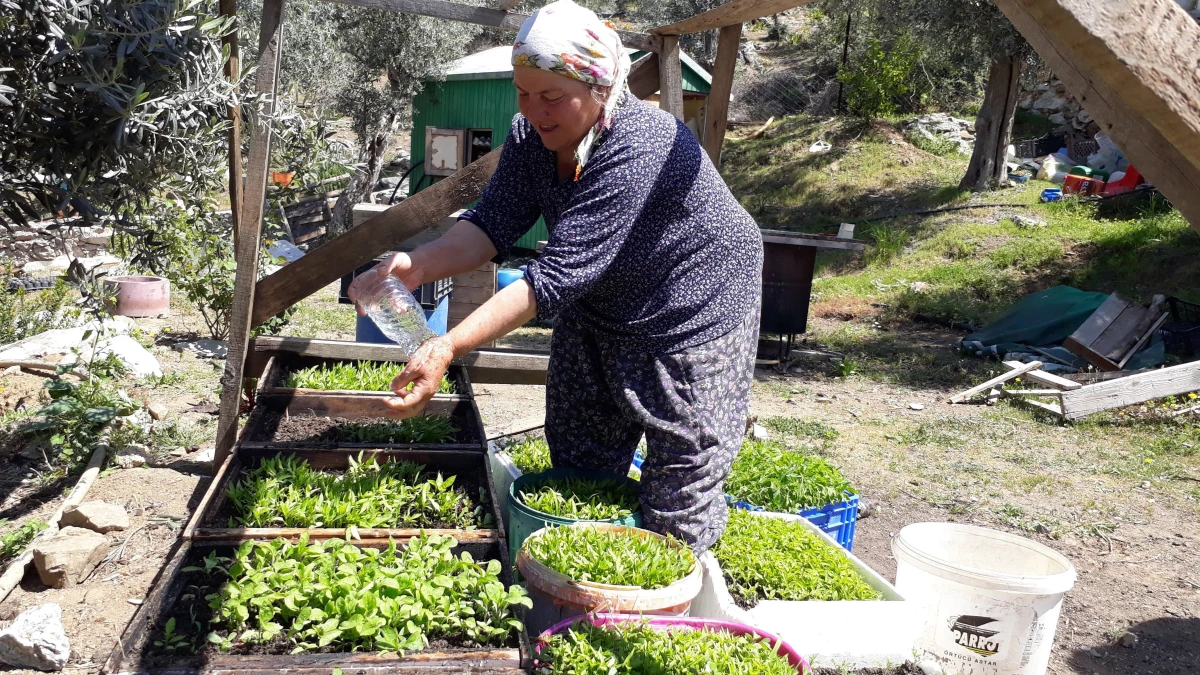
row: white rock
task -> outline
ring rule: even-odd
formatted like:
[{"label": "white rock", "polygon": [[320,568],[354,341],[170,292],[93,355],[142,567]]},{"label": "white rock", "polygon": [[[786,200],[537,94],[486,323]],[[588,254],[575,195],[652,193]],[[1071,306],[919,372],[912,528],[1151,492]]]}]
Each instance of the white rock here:
[{"label": "white rock", "polygon": [[924,675],[943,675],[943,670],[941,666],[938,662],[931,659],[926,659],[921,661],[917,664],[919,669],[923,672]]},{"label": "white rock", "polygon": [[160,421],[165,419],[169,413],[168,409],[165,404],[158,402],[147,403],[145,407],[147,411],[153,420]]},{"label": "white rock", "polygon": [[18,365],[14,365],[9,367],[4,370],[4,375],[17,375],[21,373],[21,367]]},{"label": "white rock", "polygon": [[[101,335],[125,335],[134,326],[133,322],[124,317],[106,319],[102,322],[90,321],[80,326],[72,328],[52,329],[10,344],[0,347],[0,360],[39,360],[47,355],[62,354],[70,354],[72,349],[84,345],[84,334],[88,331],[101,330]],[[94,335],[87,338],[90,343]]]},{"label": "white rock", "polygon": [[1065,116],[1061,113],[1054,113],[1048,117],[1048,121],[1055,124],[1065,124],[1066,120]]},{"label": "white rock", "polygon": [[45,671],[59,671],[67,664],[70,654],[70,645],[61,621],[61,609],[58,604],[48,603],[22,612],[7,628],[0,632],[0,661],[17,668],[27,668]]},{"label": "white rock", "polygon": [[758,424],[754,424],[752,428],[752,438],[760,440],[765,440],[769,438],[769,433],[766,428]]},{"label": "white rock", "polygon": [[[104,358],[109,354],[114,354],[126,367],[135,378],[162,377],[161,368],[156,358],[134,339],[127,335],[119,335],[101,341],[94,353],[90,344],[86,342],[80,351],[80,361],[87,364],[94,358]],[[74,354],[64,357],[63,363],[74,363]]]},{"label": "white rock", "polygon": [[38,541],[32,548],[33,562],[43,583],[54,588],[67,588],[82,582],[101,561],[108,552],[108,542],[104,536],[90,530],[76,527],[65,527],[55,536]]},{"label": "white rock", "polygon": [[129,525],[129,519],[125,510],[122,506],[99,501],[90,501],[65,509],[60,522],[61,526],[72,526],[86,529],[101,533],[126,529]]},{"label": "white rock", "polygon": [[149,462],[151,455],[150,451],[144,445],[138,444],[132,444],[121,449],[117,452],[115,460],[119,467],[128,469],[143,466]]},{"label": "white rock", "polygon": [[203,339],[192,342],[183,342],[172,344],[172,349],[179,351],[189,351],[194,353],[200,358],[226,358],[228,350],[228,342],[222,341]]},{"label": "white rock", "polygon": [[925,407],[922,403],[909,403],[908,406],[911,410],[918,411],[924,410]]},{"label": "white rock", "polygon": [[1012,222],[1019,227],[1024,228],[1031,228],[1046,227],[1047,223],[1043,220],[1031,217],[1020,215],[1016,215],[1011,217]]},{"label": "white rock", "polygon": [[1059,110],[1066,102],[1066,98],[1059,95],[1054,89],[1049,89],[1035,100],[1032,107],[1037,110]]}]

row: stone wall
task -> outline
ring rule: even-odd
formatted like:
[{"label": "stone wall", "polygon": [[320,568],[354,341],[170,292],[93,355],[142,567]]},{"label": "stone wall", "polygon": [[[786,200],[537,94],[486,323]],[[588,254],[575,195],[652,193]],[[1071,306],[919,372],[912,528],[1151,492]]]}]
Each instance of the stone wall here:
[{"label": "stone wall", "polygon": [[104,252],[112,235],[112,229],[97,226],[91,227],[81,227],[63,226],[56,229],[49,229],[56,225],[56,221],[43,221],[21,226],[12,226],[12,231],[0,233],[0,261],[8,265],[20,268],[27,263],[50,261],[61,256],[88,258],[98,256]]}]

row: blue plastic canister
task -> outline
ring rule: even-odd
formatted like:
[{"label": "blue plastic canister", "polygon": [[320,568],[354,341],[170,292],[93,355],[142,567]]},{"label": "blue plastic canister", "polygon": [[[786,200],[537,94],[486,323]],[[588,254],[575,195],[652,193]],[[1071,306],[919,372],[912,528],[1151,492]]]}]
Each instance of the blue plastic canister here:
[{"label": "blue plastic canister", "polygon": [[1061,188],[1045,188],[1041,194],[1041,201],[1046,202],[1057,202],[1063,200],[1063,193]]}]

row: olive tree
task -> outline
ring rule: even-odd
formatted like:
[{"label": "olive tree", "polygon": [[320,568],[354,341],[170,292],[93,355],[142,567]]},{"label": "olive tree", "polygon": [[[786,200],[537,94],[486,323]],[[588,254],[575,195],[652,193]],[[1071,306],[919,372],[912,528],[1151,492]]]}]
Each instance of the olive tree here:
[{"label": "olive tree", "polygon": [[218,16],[215,0],[142,0],[133,4],[116,0],[0,0],[0,223],[7,224],[56,215],[79,214],[85,222],[108,216],[116,228],[138,229],[137,217],[157,197],[170,190],[205,191],[210,181],[219,182],[225,139],[227,104],[235,98],[235,88],[221,73],[225,58],[220,39],[232,26],[232,20]]},{"label": "olive tree", "polygon": [[475,25],[366,8],[340,7],[335,19],[340,40],[339,46],[353,64],[353,76],[338,94],[337,109],[349,117],[360,144],[360,165],[335,205],[331,227],[334,233],[345,229],[350,225],[352,207],[364,197],[377,182],[396,133],[411,117],[411,101],[424,85],[426,79],[440,76],[450,62],[464,55],[467,45],[480,30]]}]

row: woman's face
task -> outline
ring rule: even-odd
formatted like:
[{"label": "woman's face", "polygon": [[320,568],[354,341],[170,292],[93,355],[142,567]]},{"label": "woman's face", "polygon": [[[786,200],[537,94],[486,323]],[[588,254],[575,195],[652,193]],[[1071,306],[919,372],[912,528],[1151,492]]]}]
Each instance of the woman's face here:
[{"label": "woman's face", "polygon": [[514,68],[514,84],[518,93],[519,110],[537,130],[547,148],[556,152],[574,149],[599,119],[603,107],[593,97],[590,86],[583,82],[561,75],[537,68],[518,66]]}]

